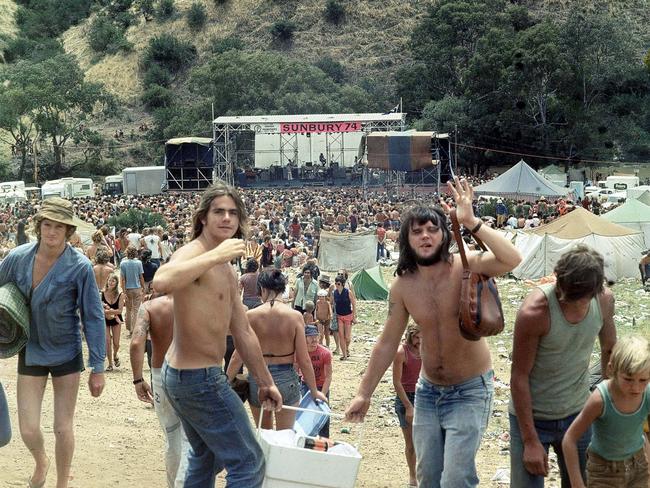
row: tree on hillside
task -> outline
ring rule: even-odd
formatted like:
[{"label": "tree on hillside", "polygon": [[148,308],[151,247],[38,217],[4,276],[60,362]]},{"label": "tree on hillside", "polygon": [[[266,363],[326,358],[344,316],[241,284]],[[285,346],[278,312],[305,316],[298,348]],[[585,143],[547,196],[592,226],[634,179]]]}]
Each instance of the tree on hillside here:
[{"label": "tree on hillside", "polygon": [[[613,160],[644,156],[643,144],[650,139],[650,118],[645,110],[650,104],[650,73],[642,68],[639,56],[640,48],[629,35],[631,28],[625,21],[605,13],[585,13],[575,9],[564,19],[542,17],[533,21],[522,7],[481,0],[443,0],[432,7],[412,35],[411,46],[414,63],[401,69],[396,80],[408,111],[420,115],[417,127],[448,131],[457,125],[462,142],[480,149],[461,150],[461,159],[470,166],[517,161],[519,154],[535,154],[558,157],[558,161],[567,164],[582,160]],[[510,155],[495,153],[491,148],[515,153]]]},{"label": "tree on hillside", "polygon": [[365,111],[371,111],[377,108],[370,97],[363,89],[335,83],[330,76],[314,66],[278,53],[247,52],[231,50],[212,57],[207,63],[193,70],[190,80],[191,89],[195,94],[207,96],[215,105],[215,112],[219,114],[289,113],[327,113]]},{"label": "tree on hillside", "polygon": [[30,97],[22,90],[11,87],[7,87],[4,89],[0,88],[0,129],[4,129],[10,137],[9,143],[13,148],[12,153],[20,157],[20,164],[17,173],[18,179],[24,179],[26,169],[29,165],[28,160],[33,149],[33,141],[36,140],[36,130],[33,119],[31,117],[32,106]]},{"label": "tree on hillside", "polygon": [[[15,112],[15,127],[19,125],[21,119],[27,118],[34,124],[51,153],[51,163],[50,174],[56,176],[66,173],[70,169],[65,167],[65,145],[72,139],[85,141],[85,128],[90,116],[99,111],[107,111],[113,108],[114,100],[105,92],[100,84],[85,82],[83,73],[72,56],[61,55],[38,63],[22,61],[10,66],[6,71],[5,89],[0,90],[0,94],[9,98],[12,105],[23,109]],[[20,105],[21,97],[28,101]]]}]

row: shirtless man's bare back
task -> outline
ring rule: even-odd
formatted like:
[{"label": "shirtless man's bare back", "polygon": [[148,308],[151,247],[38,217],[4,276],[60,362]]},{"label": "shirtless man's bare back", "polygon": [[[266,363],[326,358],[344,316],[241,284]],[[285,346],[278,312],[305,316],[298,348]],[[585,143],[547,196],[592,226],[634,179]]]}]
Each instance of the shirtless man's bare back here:
[{"label": "shirtless man's bare back", "polygon": [[192,448],[186,480],[189,485],[206,486],[214,482],[216,474],[226,467],[229,486],[253,487],[262,486],[264,466],[262,452],[254,436],[241,401],[229,386],[221,366],[226,346],[226,335],[229,329],[236,345],[259,387],[259,400],[268,409],[277,410],[282,406],[281,397],[264,362],[258,340],[248,322],[238,291],[237,279],[230,262],[245,253],[244,237],[247,218],[243,202],[235,189],[222,183],[217,183],[204,192],[193,219],[193,240],[174,254],[169,263],[159,269],[153,281],[154,290],[174,296],[174,333],[162,370],[163,387],[182,422]]},{"label": "shirtless man's bare back", "polygon": [[[165,461],[167,476],[167,484],[169,488],[179,488],[183,486],[187,469],[188,461],[189,444],[178,416],[173,409],[162,387],[161,370],[165,355],[172,340],[173,322],[173,299],[169,296],[159,296],[143,303],[139,308],[130,347],[130,356],[133,374],[133,383],[139,400],[153,405],[166,441]],[[148,334],[151,338],[152,350],[152,385],[150,386],[143,376],[143,367],[147,338]]]},{"label": "shirtless man's bare back", "polygon": [[[490,353],[485,339],[470,342],[462,337],[459,330],[459,309],[462,263],[448,252],[452,237],[442,210],[417,206],[403,214],[400,235],[400,255],[397,271],[398,275],[390,290],[388,316],[382,333],[373,351],[357,394],[346,411],[348,420],[362,421],[369,407],[371,395],[393,359],[410,316],[420,327],[422,368],[417,390],[413,428],[417,462],[417,475],[419,486],[433,487],[446,486],[478,486],[474,458],[490,413],[493,391]],[[483,225],[476,231],[491,251],[484,253],[469,253],[468,259],[471,270],[491,276],[501,275],[514,268],[521,261],[520,252],[497,232]],[[449,187],[456,202],[459,222],[473,230],[479,222],[472,209],[473,190],[467,182],[455,180]]]}]

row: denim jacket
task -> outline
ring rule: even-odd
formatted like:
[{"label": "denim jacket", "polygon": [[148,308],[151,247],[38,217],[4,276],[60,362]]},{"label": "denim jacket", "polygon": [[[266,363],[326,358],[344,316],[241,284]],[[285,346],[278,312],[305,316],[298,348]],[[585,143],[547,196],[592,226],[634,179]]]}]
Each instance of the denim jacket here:
[{"label": "denim jacket", "polygon": [[105,350],[105,322],[103,308],[90,261],[68,244],[63,252],[36,288],[32,291],[32,276],[35,256],[38,246],[37,242],[17,246],[0,264],[0,286],[8,282],[14,282],[25,296],[29,297],[30,309],[30,335],[26,348],[25,365],[56,366],[72,360],[82,351],[81,331],[80,322],[83,326],[89,353],[88,367],[94,372],[99,373],[104,371]]}]

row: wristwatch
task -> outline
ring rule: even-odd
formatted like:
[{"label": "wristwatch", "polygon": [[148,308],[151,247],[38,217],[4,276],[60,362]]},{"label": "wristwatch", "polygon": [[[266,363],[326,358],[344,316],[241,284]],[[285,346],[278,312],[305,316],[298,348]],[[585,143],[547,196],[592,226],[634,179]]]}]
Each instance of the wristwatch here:
[{"label": "wristwatch", "polygon": [[144,379],[142,378],[138,378],[140,379],[133,380],[133,385],[136,385],[140,383],[144,382]]}]

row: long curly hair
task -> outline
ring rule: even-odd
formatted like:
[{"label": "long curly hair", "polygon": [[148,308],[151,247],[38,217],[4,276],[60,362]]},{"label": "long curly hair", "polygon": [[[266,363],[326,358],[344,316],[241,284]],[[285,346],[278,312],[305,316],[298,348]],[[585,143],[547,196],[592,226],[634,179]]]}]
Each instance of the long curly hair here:
[{"label": "long curly hair", "polygon": [[440,262],[451,262],[451,256],[449,249],[452,239],[452,234],[448,227],[446,215],[440,207],[420,206],[410,208],[403,216],[400,229],[399,240],[399,256],[396,272],[399,277],[406,273],[413,273],[417,268],[416,255],[409,243],[409,234],[414,223],[420,225],[430,222],[439,227],[442,232],[442,238],[440,252]]}]

